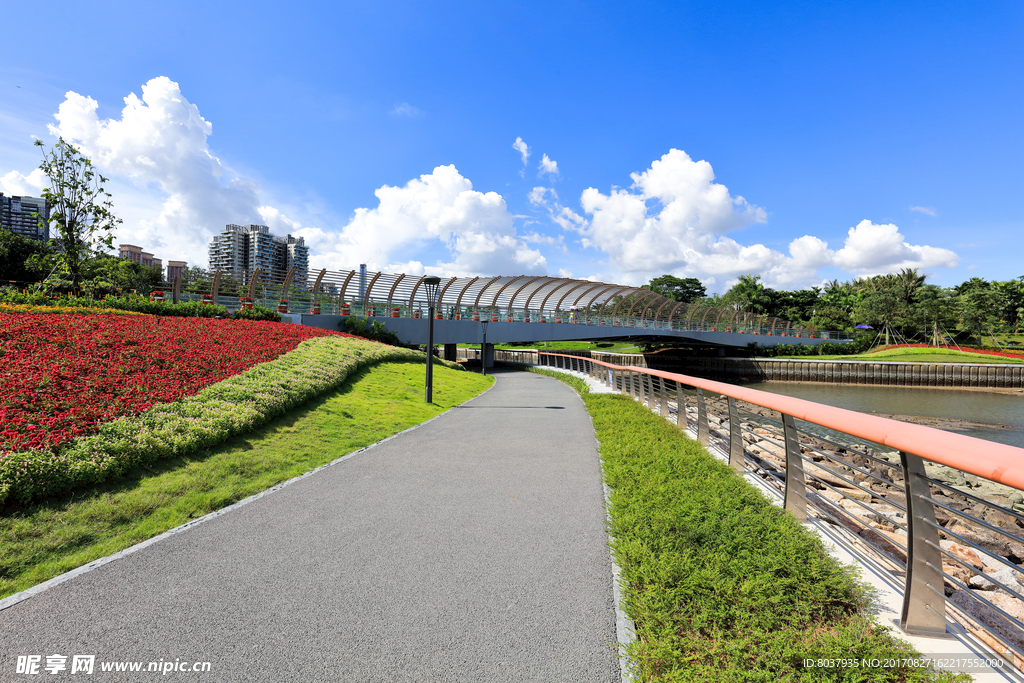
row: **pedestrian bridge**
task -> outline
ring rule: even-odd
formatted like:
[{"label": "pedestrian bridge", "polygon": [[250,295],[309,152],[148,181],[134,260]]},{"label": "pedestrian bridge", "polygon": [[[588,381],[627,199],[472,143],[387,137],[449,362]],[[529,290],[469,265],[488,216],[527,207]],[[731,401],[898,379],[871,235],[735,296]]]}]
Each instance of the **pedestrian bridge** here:
[{"label": "pedestrian bridge", "polygon": [[[438,287],[433,337],[436,344],[481,343],[485,321],[488,343],[630,339],[640,341],[676,341],[728,346],[790,344],[813,344],[850,339],[848,334],[809,329],[784,319],[725,308],[675,301],[649,289],[578,279],[522,275],[442,279]],[[245,274],[249,282],[249,296],[262,305],[275,306],[296,322],[335,330],[344,316],[369,316],[380,320],[407,343],[427,343],[428,303],[424,277],[379,272],[322,270],[310,273],[304,282],[297,280],[294,271]],[[230,299],[215,291],[214,300],[230,306]]]}]

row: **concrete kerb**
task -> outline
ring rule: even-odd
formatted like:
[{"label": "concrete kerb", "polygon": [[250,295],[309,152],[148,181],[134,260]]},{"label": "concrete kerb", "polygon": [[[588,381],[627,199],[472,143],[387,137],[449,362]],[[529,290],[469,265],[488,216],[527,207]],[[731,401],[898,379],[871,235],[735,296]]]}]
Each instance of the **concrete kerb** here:
[{"label": "concrete kerb", "polygon": [[430,419],[357,450],[340,457],[332,461],[237,502],[174,528],[113,554],[103,557],[22,591],[0,599],[0,611],[17,604],[60,584],[143,549],[156,543],[228,513],[358,455],[362,454],[378,446],[422,427],[446,415],[450,412],[481,397],[493,388],[493,384],[476,396],[437,415]]}]

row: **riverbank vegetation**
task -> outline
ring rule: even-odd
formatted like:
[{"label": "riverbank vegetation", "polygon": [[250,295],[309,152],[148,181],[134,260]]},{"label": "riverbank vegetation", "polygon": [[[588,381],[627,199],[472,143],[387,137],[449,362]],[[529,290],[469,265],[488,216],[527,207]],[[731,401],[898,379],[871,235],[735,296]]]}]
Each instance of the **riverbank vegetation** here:
[{"label": "riverbank vegetation", "polygon": [[[826,355],[816,356],[815,360],[847,360],[888,361],[934,363],[976,363],[993,364],[1006,363],[1017,364],[1024,363],[1024,354],[1002,354],[996,355],[991,352],[982,352],[960,351],[956,349],[939,349],[932,347],[897,347],[850,355]],[[798,356],[779,356],[783,358]]]},{"label": "riverbank vegetation", "polygon": [[[643,681],[767,681],[788,680],[870,681],[970,681],[970,676],[911,666],[814,668],[805,666],[806,660],[903,661],[921,659],[911,646],[871,620],[870,592],[853,571],[830,557],[817,537],[667,421],[625,396],[581,392],[596,429],[606,481],[611,489],[610,532],[615,538],[612,547],[624,581],[624,609],[635,623],[637,637],[627,651]],[[564,381],[576,378],[549,370],[551,375]]]},{"label": "riverbank vegetation", "polygon": [[28,506],[9,510],[0,516],[0,592],[1,598],[152,537],[304,473],[428,419],[475,396],[491,385],[494,379],[435,364],[433,404],[423,402],[423,366],[421,358],[415,362],[385,362],[355,370],[337,388],[277,417],[254,431],[234,436],[218,445],[210,445],[158,461],[136,464],[115,480],[89,486]]}]

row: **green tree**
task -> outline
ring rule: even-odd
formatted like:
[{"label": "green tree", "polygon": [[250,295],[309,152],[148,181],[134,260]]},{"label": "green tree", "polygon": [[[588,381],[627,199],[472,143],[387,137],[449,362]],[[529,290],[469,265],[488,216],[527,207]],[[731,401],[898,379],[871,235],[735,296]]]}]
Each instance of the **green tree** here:
[{"label": "green tree", "polygon": [[5,284],[10,281],[29,282],[38,279],[38,264],[48,258],[52,259],[52,250],[47,243],[24,237],[6,228],[0,227],[0,283]]},{"label": "green tree", "polygon": [[680,278],[667,274],[660,277],[652,279],[644,288],[658,293],[668,298],[681,302],[690,303],[706,295],[706,289],[697,278]]},{"label": "green tree", "polygon": [[771,296],[769,292],[760,281],[760,276],[751,274],[740,276],[738,281],[722,298],[723,303],[737,306],[742,310],[757,314],[764,314],[771,302]]},{"label": "green tree", "polygon": [[[79,288],[83,261],[99,247],[112,249],[113,231],[121,222],[112,212],[111,195],[105,191],[104,184],[110,180],[95,171],[91,161],[60,137],[53,149],[47,151],[41,140],[34,143],[43,149],[44,158],[39,168],[46,174],[50,185],[41,192],[49,207],[51,234],[56,233],[59,252],[57,258],[60,269],[69,280],[73,290]],[[38,222],[45,226],[45,219],[36,214]]]},{"label": "green tree", "polygon": [[976,331],[979,347],[983,342],[983,329],[992,325],[998,321],[1002,300],[998,291],[981,278],[973,278],[957,288],[962,288],[962,292],[957,298],[959,311],[962,322],[967,329]]},{"label": "green tree", "polygon": [[947,327],[956,323],[958,315],[955,299],[950,291],[934,285],[924,285],[917,291],[917,298],[912,308],[911,315],[915,322],[920,322],[926,338],[931,329],[932,343],[939,345],[939,326]]}]

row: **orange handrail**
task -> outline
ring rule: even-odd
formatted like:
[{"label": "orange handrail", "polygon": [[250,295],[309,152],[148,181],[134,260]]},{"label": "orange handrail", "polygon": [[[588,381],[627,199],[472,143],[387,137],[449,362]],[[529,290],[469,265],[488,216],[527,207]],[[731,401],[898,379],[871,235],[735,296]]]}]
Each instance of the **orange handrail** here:
[{"label": "orange handrail", "polygon": [[[787,414],[799,419],[887,446],[895,450],[910,452],[933,462],[1018,489],[1024,489],[1024,449],[915,424],[911,424],[800,399],[690,376],[635,366],[621,366],[586,357],[589,362],[611,369],[639,372],[710,391]],[[538,355],[578,358],[584,357],[538,351]]]}]

